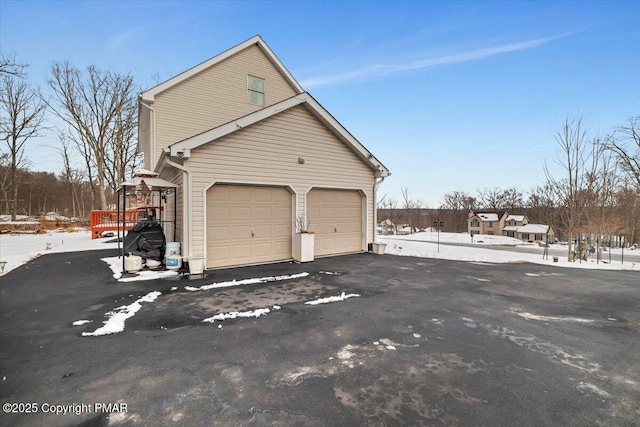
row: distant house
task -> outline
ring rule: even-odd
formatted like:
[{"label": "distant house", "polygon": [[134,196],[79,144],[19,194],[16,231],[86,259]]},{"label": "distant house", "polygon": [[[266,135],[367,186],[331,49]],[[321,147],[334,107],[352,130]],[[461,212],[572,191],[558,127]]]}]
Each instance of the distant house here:
[{"label": "distant house", "polygon": [[512,215],[507,212],[501,213],[495,213],[491,212],[479,213],[470,212],[468,220],[468,232],[472,235],[480,234],[495,235],[501,235],[516,238],[524,241],[539,242],[552,242],[555,238],[555,234],[553,230],[550,226],[542,224],[530,224],[527,215]]},{"label": "distant house", "polygon": [[472,210],[469,214],[468,223],[468,231],[470,235],[482,234],[491,235],[502,235],[502,230],[508,213],[474,213]]},{"label": "distant house", "polygon": [[391,235],[395,234],[395,229],[396,227],[390,219],[386,219],[384,220],[378,224],[377,230],[378,234],[385,235]]},{"label": "distant house", "polygon": [[529,218],[525,215],[510,215],[505,219],[505,224],[503,230],[503,235],[510,237],[517,238],[516,234],[518,230],[518,227],[522,227],[529,223]]},{"label": "distant house", "polygon": [[515,238],[525,241],[534,242],[553,242],[555,239],[555,235],[554,231],[550,226],[542,224],[527,224],[517,228],[515,234]]}]

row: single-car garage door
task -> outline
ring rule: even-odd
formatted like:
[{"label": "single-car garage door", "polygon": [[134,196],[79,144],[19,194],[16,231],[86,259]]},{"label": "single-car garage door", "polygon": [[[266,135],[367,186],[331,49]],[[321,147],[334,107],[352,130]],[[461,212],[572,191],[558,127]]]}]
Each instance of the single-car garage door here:
[{"label": "single-car garage door", "polygon": [[329,255],[362,251],[362,198],[358,191],[344,190],[312,189],[307,195],[307,217],[309,224],[309,229],[314,232],[315,256]]},{"label": "single-car garage door", "polygon": [[273,187],[230,185],[215,184],[207,193],[207,267],[212,268],[292,259],[292,196],[285,188]]}]

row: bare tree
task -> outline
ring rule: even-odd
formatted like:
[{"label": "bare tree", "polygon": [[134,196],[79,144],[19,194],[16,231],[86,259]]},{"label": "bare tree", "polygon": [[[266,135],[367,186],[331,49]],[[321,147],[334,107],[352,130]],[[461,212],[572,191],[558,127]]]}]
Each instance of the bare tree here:
[{"label": "bare tree", "polygon": [[452,191],[454,192],[446,193],[443,197],[442,203],[440,206],[441,209],[448,209],[460,211],[467,211],[476,209],[477,205],[477,199],[462,191]]},{"label": "bare tree", "polygon": [[479,204],[482,209],[492,210],[496,210],[501,209],[502,200],[502,190],[497,187],[492,188],[485,188],[477,191],[477,197]]},{"label": "bare tree", "polygon": [[[440,206],[440,210],[437,215],[445,219],[446,228],[455,232],[465,230],[466,232],[468,223],[467,223],[469,212],[475,210],[477,206],[477,199],[462,191],[453,191],[444,195]],[[434,217],[434,213],[433,211],[431,220],[437,220],[439,217]]]},{"label": "bare tree", "polygon": [[123,93],[124,101],[121,106],[117,111],[111,135],[108,139],[105,173],[108,184],[112,192],[116,192],[120,184],[140,166],[141,162],[141,156],[137,151],[137,97],[132,84],[128,89],[128,93]]},{"label": "bare tree", "polygon": [[515,209],[523,207],[523,193],[515,187],[503,189],[496,187],[491,189],[487,188],[478,191],[478,200],[480,205],[483,209],[496,210]]},{"label": "bare tree", "polygon": [[385,197],[381,200],[380,207],[380,214],[378,218],[379,221],[383,221],[387,219],[392,223],[394,228],[398,224],[399,218],[398,201],[392,198]]},{"label": "bare tree", "polygon": [[636,188],[640,190],[640,115],[629,119],[629,125],[619,127],[612,135],[607,138],[605,147],[614,152],[619,162],[622,166],[629,179],[633,182]]},{"label": "bare tree", "polygon": [[586,173],[586,193],[587,197],[585,215],[589,232],[595,236],[598,247],[605,236],[608,240],[620,226],[620,220],[617,216],[618,212],[614,209],[616,201],[615,197],[619,184],[619,171],[613,153],[602,144],[597,138],[593,143],[593,148],[591,158],[591,167]]},{"label": "bare tree", "polygon": [[559,203],[558,210],[559,216],[557,226],[567,233],[568,239],[568,260],[573,261],[572,241],[576,230],[583,220],[588,198],[587,174],[592,166],[592,152],[586,131],[583,127],[581,119],[566,119],[560,131],[556,132],[556,141],[559,147],[557,163],[561,169],[561,176],[556,178],[545,164],[546,185],[549,190],[553,192],[553,199]]},{"label": "bare tree", "polygon": [[557,194],[550,183],[547,183],[533,188],[530,193],[525,206],[528,208],[528,215],[530,220],[555,226],[558,221],[557,215],[558,211],[557,208],[560,204],[557,199]]},{"label": "bare tree", "polygon": [[520,190],[515,187],[511,187],[503,190],[502,201],[502,209],[514,210],[522,208],[524,205],[524,198],[523,194]]},{"label": "bare tree", "polygon": [[16,60],[15,55],[9,56],[4,54],[0,54],[0,76],[12,76],[21,78],[25,77],[25,70],[28,65],[19,63]]},{"label": "bare tree", "polygon": [[423,200],[418,199],[414,199],[410,196],[409,191],[407,186],[401,188],[402,202],[402,208],[405,212],[407,222],[413,232],[417,231],[425,225],[421,223],[421,211],[424,206]]},{"label": "bare tree", "polygon": [[381,208],[382,208],[386,205],[388,196],[386,195],[388,194],[385,194],[380,197],[376,204],[376,208],[380,209]]},{"label": "bare tree", "polygon": [[25,145],[30,139],[40,136],[43,125],[45,107],[36,92],[30,88],[28,83],[15,75],[7,74],[0,77],[0,139],[6,143],[7,154],[9,159],[8,188],[8,195],[11,200],[9,209],[13,220],[15,220],[18,206],[19,169],[25,165],[24,151]]},{"label": "bare tree", "polygon": [[617,216],[621,219],[622,230],[626,236],[626,242],[632,244],[640,242],[640,190],[627,186],[623,186],[616,194],[616,211],[618,212]]},{"label": "bare tree", "polygon": [[10,205],[9,203],[11,200],[9,196],[10,193],[9,188],[10,166],[10,157],[8,153],[4,153],[0,151],[0,199],[3,203],[3,208],[0,208],[0,212],[10,212]]},{"label": "bare tree", "polygon": [[84,177],[84,173],[79,169],[73,167],[72,162],[72,149],[70,140],[61,134],[59,137],[61,145],[58,149],[63,165],[63,170],[60,175],[60,179],[64,184],[68,193],[68,198],[71,205],[71,211],[70,213],[72,217],[83,217],[85,213],[82,207],[81,199],[82,185]]},{"label": "bare tree", "polygon": [[121,166],[131,159],[128,153],[132,136],[135,132],[131,130],[134,114],[131,109],[133,87],[134,87],[132,75],[100,70],[93,66],[87,67],[86,74],[66,63],[54,63],[48,82],[53,92],[54,101],[48,103],[49,108],[69,127],[69,135],[84,159],[87,175],[94,190],[99,198],[101,209],[108,209],[106,188],[108,183],[112,186],[118,185],[119,172],[113,168],[126,170]]}]

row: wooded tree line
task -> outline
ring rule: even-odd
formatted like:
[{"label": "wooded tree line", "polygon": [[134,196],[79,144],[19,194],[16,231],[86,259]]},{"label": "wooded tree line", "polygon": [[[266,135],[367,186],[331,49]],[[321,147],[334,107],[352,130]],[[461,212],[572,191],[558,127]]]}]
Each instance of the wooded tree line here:
[{"label": "wooded tree line", "polygon": [[[76,176],[68,176],[63,173],[57,174],[50,172],[33,172],[26,169],[18,169],[17,203],[19,215],[38,216],[50,212],[55,212],[71,218],[86,219],[91,209],[92,193],[90,183]],[[0,208],[0,213],[9,212],[12,201],[7,195],[9,191],[8,186],[9,166],[0,166]]]},{"label": "wooded tree line", "polygon": [[[47,76],[47,87],[44,91],[29,84],[27,80],[28,65],[2,54],[0,58],[0,142],[0,189],[2,213],[9,214],[15,219],[17,214],[34,214],[33,209],[68,211],[74,216],[86,216],[91,209],[107,209],[114,202],[113,195],[119,185],[139,167],[141,159],[137,152],[137,94],[139,90],[131,74],[99,69],[93,65],[82,70],[66,62],[54,62]],[[57,134],[61,169],[58,176],[29,172],[30,162],[25,156],[25,146],[46,132]],[[50,192],[43,200],[64,200],[57,192],[57,183],[63,183],[69,196],[65,205],[47,207],[48,203],[40,199],[34,204],[33,186],[41,178],[51,180],[50,186],[41,189]],[[24,187],[29,187],[29,196],[25,195]]]},{"label": "wooded tree line", "polygon": [[465,231],[469,211],[506,211],[526,214],[532,222],[549,224],[570,243],[576,234],[604,236],[624,236],[628,243],[640,243],[640,115],[629,119],[627,124],[621,126],[603,137],[589,133],[580,119],[566,120],[556,134],[557,158],[553,165],[545,165],[545,182],[526,193],[515,187],[499,188],[483,188],[472,194],[462,191],[452,191],[445,194],[439,209],[429,209],[418,199],[410,196],[408,188],[403,188],[401,200],[383,198],[379,205],[385,216],[395,223],[402,220],[415,229],[431,226],[431,217],[437,215],[447,219],[449,231]]}]

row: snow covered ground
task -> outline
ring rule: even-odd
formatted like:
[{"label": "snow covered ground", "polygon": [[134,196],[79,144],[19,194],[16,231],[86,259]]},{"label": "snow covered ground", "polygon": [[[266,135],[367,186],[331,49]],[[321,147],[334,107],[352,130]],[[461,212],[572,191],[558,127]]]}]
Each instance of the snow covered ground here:
[{"label": "snow covered ground", "polygon": [[73,232],[60,232],[52,231],[45,234],[0,234],[0,262],[6,262],[4,269],[4,274],[43,254],[105,249],[117,248],[117,243],[106,243],[106,241],[114,239],[98,239],[92,240],[89,231],[84,230]]},{"label": "snow covered ground", "polygon": [[[437,244],[438,232],[422,232],[410,235],[396,236],[378,236],[378,242],[387,243],[385,254],[477,262],[498,263],[508,263],[527,262],[552,266],[609,270],[640,270],[640,263],[629,260],[625,260],[624,264],[619,261],[608,262],[608,254],[603,254],[604,259],[597,263],[594,255],[587,261],[577,262],[568,262],[566,254],[567,246],[559,244],[551,244],[549,250],[564,250],[557,263],[553,262],[553,255],[549,254],[548,259],[543,259],[543,248],[536,244],[524,243],[520,240],[504,236],[486,235],[476,235],[472,241],[470,235],[465,233],[449,233],[441,232],[439,238],[440,242],[439,249]],[[486,245],[499,245],[517,247],[525,247],[533,249],[537,253],[526,253],[503,250],[489,249]],[[634,255],[639,251],[625,250],[625,254]],[[613,249],[611,254],[620,254],[622,249]],[[473,246],[453,246],[456,244],[464,244]]]},{"label": "snow covered ground", "polygon": [[[387,243],[386,254],[394,255],[494,263],[527,262],[563,267],[627,270],[640,270],[640,263],[627,261],[623,264],[619,261],[595,263],[595,259],[580,263],[567,261],[566,255],[560,256],[558,264],[553,262],[552,256],[547,260],[542,259],[542,249],[532,244],[524,244],[519,240],[507,237],[483,235],[475,236],[473,243],[467,233],[440,233],[440,243],[439,252],[436,242],[438,237],[436,232],[424,232],[403,236],[378,236],[378,241]],[[113,238],[91,240],[90,231],[83,230],[75,232],[49,232],[45,234],[0,234],[0,263],[5,262],[3,274],[16,268],[34,258],[47,253],[67,252],[118,248],[116,242],[108,243]],[[526,246],[538,249],[539,253],[520,253],[485,248],[486,245]],[[120,272],[119,262],[109,263],[116,277]],[[140,280],[156,278],[155,274],[141,275]],[[565,245],[551,245],[551,249],[567,250]],[[463,244],[473,244],[473,247],[447,245],[442,243]],[[625,251],[625,254],[633,255],[640,251]],[[621,249],[614,249],[612,253],[619,254]],[[159,278],[163,272],[157,272]]]}]

